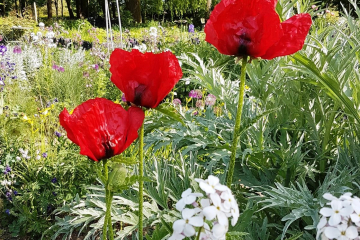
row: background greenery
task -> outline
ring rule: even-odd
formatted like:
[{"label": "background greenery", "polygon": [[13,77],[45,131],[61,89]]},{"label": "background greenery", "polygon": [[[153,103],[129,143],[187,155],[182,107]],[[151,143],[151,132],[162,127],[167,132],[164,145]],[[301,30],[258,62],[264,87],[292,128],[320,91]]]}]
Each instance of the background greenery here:
[{"label": "background greenery", "polygon": [[[332,8],[330,13],[325,13],[325,8],[313,9],[314,2],[281,0],[277,8],[279,15],[285,19],[298,12],[309,12],[313,17],[313,24],[303,49],[296,54],[268,61],[255,59],[248,65],[246,98],[234,179],[232,188],[240,207],[240,221],[229,231],[240,233],[242,239],[250,240],[254,239],[315,239],[319,210],[324,204],[323,193],[329,192],[337,196],[348,191],[359,197],[359,133],[360,81],[359,68],[360,10],[355,2],[350,1],[351,13],[346,6],[341,13]],[[70,39],[73,44],[67,48],[62,46],[50,47],[53,42],[43,37],[37,43],[31,40],[29,31],[16,37],[20,42],[8,44],[8,54],[0,59],[4,66],[9,62],[15,64],[14,71],[7,67],[0,68],[0,74],[9,74],[0,95],[0,172],[4,172],[7,166],[11,167],[11,174],[1,174],[0,181],[12,181],[11,186],[1,185],[0,213],[2,238],[29,239],[64,239],[78,235],[86,239],[95,239],[100,236],[105,212],[103,183],[96,178],[99,165],[78,154],[80,149],[70,142],[58,121],[58,115],[64,107],[70,110],[89,98],[102,97],[121,103],[121,93],[110,81],[108,58],[110,53],[106,44],[106,31],[82,20],[72,21],[64,20],[51,25],[56,31],[56,38]],[[148,51],[160,52],[168,48],[179,57],[184,74],[183,78],[162,104],[171,116],[150,111],[145,124],[146,172],[145,227],[147,240],[165,239],[172,230],[172,222],[181,215],[173,208],[182,192],[191,186],[196,187],[195,178],[203,178],[212,173],[224,181],[227,172],[237,101],[237,82],[241,67],[232,58],[219,54],[215,48],[205,42],[203,32],[188,33],[186,26],[167,23],[159,28],[157,22],[148,22],[147,25],[129,28],[124,32],[123,41],[126,49],[145,44]],[[113,205],[113,220],[117,239],[136,239],[137,219],[137,184],[115,195]],[[196,100],[188,97],[189,90],[200,89],[204,99],[209,92],[218,99],[214,106],[197,107]],[[136,174],[137,144],[123,154],[128,161],[121,160],[132,174]],[[11,31],[6,30],[13,18],[0,18],[4,23],[0,28],[6,39],[11,40]],[[34,33],[41,31],[44,37],[49,29],[39,29],[34,22],[22,21],[18,25],[30,25]],[[82,50],[82,41],[93,41],[92,50]],[[114,30],[114,45],[120,45],[119,31]],[[157,38],[151,37],[149,27],[157,27]],[[22,47],[22,54],[12,52],[15,43]],[[181,99],[182,106],[173,106],[172,101],[175,97]],[[64,73],[53,69],[53,65],[64,67]],[[28,150],[27,157],[20,152]],[[8,191],[13,199],[9,202]],[[149,1],[149,6],[158,6]]]}]

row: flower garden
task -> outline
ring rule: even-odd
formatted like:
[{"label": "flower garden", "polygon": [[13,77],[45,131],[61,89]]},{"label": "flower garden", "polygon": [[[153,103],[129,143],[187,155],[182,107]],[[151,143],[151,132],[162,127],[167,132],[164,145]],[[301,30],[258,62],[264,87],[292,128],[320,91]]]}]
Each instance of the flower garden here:
[{"label": "flower garden", "polygon": [[56,240],[60,239],[145,240],[271,240],[360,239],[360,63],[360,9],[358,4],[351,0],[349,10],[322,9],[312,1],[266,0],[222,0],[214,8],[204,25],[182,24],[176,25],[153,22],[129,28],[106,30],[94,27],[86,20],[39,23],[32,21],[20,23],[28,27],[16,37],[0,25],[0,239],[35,239]]}]

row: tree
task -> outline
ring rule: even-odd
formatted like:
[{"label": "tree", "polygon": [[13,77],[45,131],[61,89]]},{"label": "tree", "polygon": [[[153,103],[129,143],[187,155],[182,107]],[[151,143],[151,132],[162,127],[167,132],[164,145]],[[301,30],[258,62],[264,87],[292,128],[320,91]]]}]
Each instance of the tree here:
[{"label": "tree", "polygon": [[141,13],[140,0],[125,0],[126,5],[126,9],[130,11],[131,12],[134,19],[137,23],[141,23],[142,21]]},{"label": "tree", "polygon": [[47,9],[48,19],[51,19],[52,17],[52,0],[47,0]]}]

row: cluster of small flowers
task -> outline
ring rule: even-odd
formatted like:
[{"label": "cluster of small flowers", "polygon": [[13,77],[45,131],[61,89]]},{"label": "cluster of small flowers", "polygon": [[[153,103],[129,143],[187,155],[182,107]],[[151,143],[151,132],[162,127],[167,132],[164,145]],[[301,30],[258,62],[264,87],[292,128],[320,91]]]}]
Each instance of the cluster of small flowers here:
[{"label": "cluster of small flowers", "polygon": [[207,106],[211,106],[215,105],[216,101],[216,97],[212,94],[208,94],[205,100],[205,103]]},{"label": "cluster of small flowers", "polygon": [[64,72],[64,67],[60,66],[58,66],[55,64],[54,63],[52,67],[55,71],[56,70],[59,72]]},{"label": "cluster of small flowers", "polygon": [[195,89],[197,90],[191,90],[189,93],[189,97],[197,99],[201,99],[203,95],[201,90],[199,89]]},{"label": "cluster of small flowers", "polygon": [[346,193],[341,196],[337,198],[329,193],[322,195],[325,199],[331,201],[326,204],[332,207],[324,207],[320,209],[320,213],[322,217],[317,226],[317,238],[324,240],[332,239],[345,240],[355,239],[356,240],[360,240],[358,229],[360,226],[360,198],[351,196],[351,193]]},{"label": "cluster of small flowers", "polygon": [[17,54],[21,54],[22,52],[22,50],[20,46],[19,45],[15,45],[17,46],[14,46],[13,51],[13,53]]},{"label": "cluster of small flowers", "polygon": [[3,57],[7,51],[7,47],[4,45],[0,45],[0,53]]},{"label": "cluster of small flowers", "polygon": [[[30,150],[25,150],[22,148],[20,148],[19,151],[22,155],[23,158],[29,160],[31,157],[28,155],[29,151]],[[15,158],[18,160],[18,161],[22,159],[18,156],[18,157]]]},{"label": "cluster of small flowers", "polygon": [[[199,184],[200,188],[205,192],[206,197],[201,193],[193,193],[190,188],[182,193],[182,198],[176,203],[176,209],[182,213],[182,219],[175,221],[173,225],[173,234],[168,240],[181,240],[185,238],[194,236],[200,231],[200,240],[224,240],[228,230],[229,222],[228,218],[232,217],[231,222],[233,227],[239,219],[239,210],[238,205],[230,189],[226,186],[221,184],[217,177],[210,175],[207,180],[195,179]],[[191,208],[184,208],[188,206]]]}]

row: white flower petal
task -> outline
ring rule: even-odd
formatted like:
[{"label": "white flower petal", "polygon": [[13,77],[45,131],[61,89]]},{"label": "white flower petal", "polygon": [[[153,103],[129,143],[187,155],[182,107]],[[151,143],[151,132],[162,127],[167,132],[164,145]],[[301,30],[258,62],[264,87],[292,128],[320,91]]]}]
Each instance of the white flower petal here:
[{"label": "white flower petal", "polygon": [[220,211],[217,212],[217,217],[219,224],[223,225],[224,226],[228,226],[228,219],[225,214],[224,212]]},{"label": "white flower petal", "polygon": [[358,237],[358,232],[356,227],[355,226],[351,226],[347,228],[346,231],[346,236],[351,239],[353,239],[357,237]]},{"label": "white flower petal", "polygon": [[211,193],[213,194],[210,194],[210,198],[214,206],[220,206],[221,204],[221,200],[219,195],[215,193]]},{"label": "white flower petal", "polygon": [[209,207],[205,207],[203,210],[203,213],[207,220],[212,220],[216,217],[216,213],[217,211],[216,207],[212,206],[207,206]]},{"label": "white flower petal", "polygon": [[211,175],[208,177],[209,185],[213,185],[214,186],[218,184],[220,183],[218,182],[220,182],[218,177]]},{"label": "white flower petal", "polygon": [[204,208],[208,206],[210,206],[210,199],[201,199],[200,202],[201,207]]},{"label": "white flower petal", "polygon": [[342,201],[336,199],[331,201],[331,206],[333,210],[340,210],[342,207]]},{"label": "white flower petal", "polygon": [[189,219],[189,224],[191,224],[191,225],[196,227],[200,227],[204,225],[203,217],[195,216],[197,217],[193,217]]},{"label": "white flower petal", "polygon": [[337,199],[337,198],[333,196],[333,195],[329,193],[325,193],[323,196],[323,198],[327,199],[327,200],[331,201],[335,199]]},{"label": "white flower petal", "polygon": [[350,217],[352,221],[352,222],[356,223],[360,222],[360,218],[359,215],[354,213],[355,214],[351,214]]},{"label": "white flower petal", "polygon": [[326,217],[330,217],[334,212],[333,209],[325,207],[320,209],[320,214],[321,214]]},{"label": "white flower petal", "polygon": [[186,208],[184,210],[183,208],[182,215],[184,220],[189,219],[195,214],[195,210],[194,209],[190,209]]},{"label": "white flower petal", "polygon": [[336,228],[332,227],[326,227],[324,231],[325,236],[331,239],[336,238],[337,238],[341,235],[340,231]]},{"label": "white flower petal", "polygon": [[317,229],[318,231],[324,227],[325,227],[325,226],[327,223],[327,219],[324,217],[322,217],[319,222],[317,226]]},{"label": "white flower petal", "polygon": [[200,183],[199,185],[202,190],[208,194],[215,193],[215,189],[210,186],[210,185],[205,182],[200,182]]},{"label": "white flower petal", "polygon": [[184,202],[187,204],[191,204],[196,201],[196,196],[195,196],[192,194],[189,195],[184,198]]},{"label": "white flower petal", "polygon": [[185,236],[190,237],[194,235],[195,235],[195,230],[193,226],[189,224],[186,224],[183,232]]},{"label": "white flower petal", "polygon": [[346,207],[341,209],[340,211],[340,215],[346,217],[350,216],[351,213],[353,213],[353,207],[352,209],[351,205],[350,205]]},{"label": "white flower petal", "polygon": [[219,224],[215,224],[212,229],[213,233],[213,236],[218,239],[224,237],[225,233],[227,232],[227,228],[224,226]]},{"label": "white flower petal", "polygon": [[329,221],[329,225],[331,226],[335,226],[337,225],[341,222],[341,218],[340,214],[334,214],[330,217]]},{"label": "white flower petal", "polygon": [[189,188],[183,192],[181,196],[183,198],[184,198],[190,194],[191,194],[192,190],[193,189]]},{"label": "white flower petal", "polygon": [[181,212],[185,207],[186,204],[185,203],[184,199],[180,199],[176,204],[175,206],[177,210]]},{"label": "white flower petal", "polygon": [[186,223],[185,220],[181,219],[176,221],[175,221],[173,225],[174,234],[175,233],[181,233],[184,229]]}]

